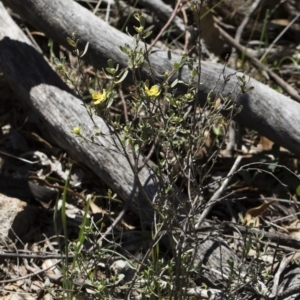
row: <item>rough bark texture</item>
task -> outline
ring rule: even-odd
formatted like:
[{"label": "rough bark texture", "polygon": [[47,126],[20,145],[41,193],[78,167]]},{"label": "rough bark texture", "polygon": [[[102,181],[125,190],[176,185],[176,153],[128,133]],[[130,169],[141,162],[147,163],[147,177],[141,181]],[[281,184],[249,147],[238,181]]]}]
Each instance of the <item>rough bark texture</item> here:
[{"label": "rough bark texture", "polygon": [[[132,46],[132,39],[126,35],[113,28],[74,1],[70,0],[61,1],[57,0],[48,1],[34,0],[4,0],[5,3],[35,27],[41,30],[57,42],[68,47],[66,39],[74,30],[80,38],[80,47],[84,48],[85,42],[90,42],[89,50],[85,58],[99,69],[106,66],[107,59],[111,58],[122,66],[126,65],[127,58],[118,48],[126,43]],[[241,113],[237,115],[236,120],[248,127],[258,131],[275,142],[292,151],[300,156],[300,134],[299,136],[300,121],[299,117],[300,105],[287,97],[258,82],[245,76],[249,84],[254,87],[253,91],[238,98],[235,103],[244,107]],[[199,87],[202,96],[212,90],[219,91],[225,80],[224,76],[219,76],[223,71],[223,66],[210,62],[202,62],[201,70],[203,83]],[[156,74],[163,74],[172,67],[172,62],[181,60],[178,55],[172,54],[172,61],[168,61],[166,51],[155,50],[150,56],[151,66],[157,71],[153,74],[159,82],[163,78]],[[236,75],[242,75],[230,69],[225,67],[225,76],[232,75],[226,85],[223,94],[230,93],[238,83]],[[189,70],[184,67],[177,76],[186,83],[189,77]],[[143,73],[146,78],[150,73],[149,67],[145,65]]]},{"label": "rough bark texture", "polygon": [[[72,127],[82,123],[83,133],[87,136],[92,136],[94,126],[85,109],[81,104],[81,100],[76,97],[61,80],[39,53],[31,46],[30,42],[10,17],[2,5],[0,15],[0,68],[7,78],[11,86],[20,99],[35,110],[42,119],[56,144],[67,151],[70,155],[90,168],[111,188],[125,201],[130,201],[130,209],[139,212],[137,205],[141,205],[142,218],[147,224],[152,222],[151,206],[143,194],[138,192],[137,183],[126,159],[114,145],[107,127],[101,118],[95,116],[94,120],[106,136],[95,139],[100,146],[86,142],[80,143],[71,133]],[[139,174],[140,182],[151,200],[156,190],[155,189],[149,172],[144,168]]]},{"label": "rough bark texture", "polygon": [[[113,146],[107,127],[101,118],[95,117],[98,126],[102,128],[102,132],[108,135],[104,138],[99,136],[96,140],[100,146],[85,142],[80,144],[70,132],[73,126],[77,124],[83,124],[83,132],[88,136],[92,134],[94,125],[86,112],[79,99],[74,96],[38,52],[31,46],[29,41],[13,21],[0,3],[0,68],[4,73],[16,93],[22,101],[34,109],[47,127],[52,138],[60,147],[64,149],[74,158],[91,168],[97,175],[101,179],[125,201],[130,200],[129,206],[133,211],[140,212],[142,221],[146,223],[153,223],[153,211],[144,194],[139,191],[134,175],[125,158],[117,148]],[[209,265],[219,269],[222,264],[225,269],[227,258],[236,256],[225,242],[220,243],[216,240],[206,239],[197,250],[197,260],[205,257],[205,262]],[[152,199],[157,190],[148,171],[145,167],[139,174],[139,178],[148,197]],[[215,282],[216,276],[212,273],[210,280]]]},{"label": "rough bark texture", "polygon": [[[0,2],[0,68],[4,73],[17,95],[37,112],[46,125],[54,141],[76,159],[89,167],[116,192],[125,201],[130,200],[130,206],[132,210],[141,212],[141,216],[144,222],[151,223],[153,214],[151,206],[143,193],[139,192],[135,177],[127,161],[114,144],[109,136],[109,130],[101,118],[95,116],[95,121],[107,137],[98,137],[97,141],[100,146],[85,142],[80,144],[70,133],[74,125],[83,124],[83,132],[88,136],[92,135],[94,125],[88,116],[80,101],[65,85],[37,51],[32,48],[29,41],[11,19]],[[81,39],[81,47],[89,40],[90,46],[86,57],[95,67],[100,68],[106,64],[107,59],[111,58],[122,66],[126,66],[126,58],[117,48],[125,43],[132,44],[131,39],[110,26],[71,0],[60,1],[56,0],[47,1],[35,0],[9,0],[4,2],[35,27],[43,31],[57,42],[66,45],[66,37],[75,31]],[[255,129],[294,152],[300,155],[300,138],[297,133],[300,126],[299,114],[300,108],[299,104],[276,92],[251,78],[250,84],[256,88],[250,94],[237,98],[236,103],[245,107],[236,119],[251,128]],[[226,268],[226,261],[230,256],[238,263],[238,258],[221,239],[214,239],[210,238],[201,244],[197,250],[197,259],[210,268]],[[202,95],[215,88],[217,92],[224,82],[224,77],[219,75],[223,72],[223,66],[207,62],[202,62],[202,77],[206,81],[199,87]],[[172,63],[168,61],[166,52],[157,50],[150,57],[151,66],[160,74],[171,69]],[[156,188],[146,167],[138,175],[148,197],[152,199],[156,192]],[[225,92],[230,92],[237,83],[236,76],[231,76],[225,88]],[[190,72],[184,67],[178,76],[183,80],[187,82]],[[145,66],[143,73],[146,78],[149,74],[149,66]],[[225,75],[234,74],[233,70],[225,69]],[[179,61],[179,57],[173,54],[173,61]],[[157,80],[162,79],[157,76]]]}]

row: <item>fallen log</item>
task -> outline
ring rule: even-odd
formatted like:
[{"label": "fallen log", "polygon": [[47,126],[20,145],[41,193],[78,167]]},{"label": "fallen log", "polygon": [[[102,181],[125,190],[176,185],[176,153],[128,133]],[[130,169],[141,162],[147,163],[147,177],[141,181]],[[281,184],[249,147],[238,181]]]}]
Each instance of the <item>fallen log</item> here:
[{"label": "fallen log", "polygon": [[150,174],[145,167],[139,173],[139,179],[146,193],[147,197],[139,191],[138,184],[129,164],[122,151],[115,146],[108,128],[105,123],[100,117],[94,116],[94,120],[104,135],[94,139],[98,145],[85,141],[80,143],[71,132],[73,127],[82,124],[82,133],[90,138],[94,133],[94,124],[83,106],[81,101],[62,81],[44,59],[42,55],[35,50],[28,39],[10,17],[1,4],[0,21],[0,68],[19,99],[35,110],[41,118],[54,142],[69,153],[73,158],[89,167],[103,181],[125,201],[130,201],[130,208],[139,214],[140,208],[137,204],[141,206],[141,212],[142,220],[147,223],[152,223],[152,211],[151,204],[147,198],[152,199],[156,191]]},{"label": "fallen log", "polygon": [[[148,197],[138,190],[135,175],[131,170],[126,159],[122,156],[121,152],[108,141],[108,137],[99,137],[95,140],[100,146],[95,145],[85,142],[80,145],[70,133],[74,125],[83,124],[85,134],[89,135],[93,134],[94,125],[88,116],[80,101],[67,87],[45,61],[41,55],[32,48],[29,41],[22,32],[9,17],[2,5],[0,5],[0,68],[8,79],[11,86],[20,99],[32,107],[39,115],[47,127],[54,141],[68,152],[72,157],[84,163],[89,167],[116,192],[117,192],[124,201],[130,200],[131,209],[136,211],[140,206],[143,220],[151,224],[153,214],[152,207],[147,198],[152,199],[156,192],[156,188],[146,167],[139,174],[139,178]],[[197,260],[202,261],[210,269],[223,269],[226,274],[227,260],[230,256],[237,262],[239,261],[235,254],[229,248],[223,240],[210,236],[205,236],[197,251]],[[255,82],[258,93],[253,92],[238,99],[237,103],[241,102],[244,106],[248,103],[249,111],[242,116],[249,116],[252,122],[257,118],[258,122],[262,122],[262,116],[253,114],[259,106],[255,101],[256,97],[263,96],[264,85]],[[211,74],[209,68],[210,64],[204,63],[204,73],[207,77],[206,85],[200,86],[201,92],[205,93],[212,89],[213,85],[208,85],[222,73]],[[164,61],[169,69],[171,65],[164,56],[158,56],[160,52],[156,52],[151,59],[155,68],[162,70],[158,63]],[[103,133],[109,135],[108,129],[101,118],[95,116],[95,120],[101,128]],[[111,54],[118,56],[113,57],[116,62],[120,56],[122,65],[126,66],[126,58],[117,51]],[[96,56],[102,53],[94,50],[89,58],[93,61],[97,61]],[[102,67],[106,62],[107,58],[111,58],[108,48],[106,56],[102,56]],[[184,67],[181,73],[182,79],[188,79],[188,72]],[[25,1],[19,1],[17,7],[27,10]],[[64,31],[65,37],[69,36],[74,30]],[[221,71],[223,67],[215,65],[214,71]],[[59,3],[55,1],[45,4],[51,6],[53,2],[57,5],[66,3],[66,2]],[[57,23],[67,23],[65,15],[61,20]],[[289,140],[279,135],[274,135],[278,139]],[[39,9],[30,6],[37,15]],[[228,85],[232,87],[237,83],[229,81]],[[208,275],[213,282],[216,275]],[[298,144],[297,140],[293,139],[291,145]],[[274,120],[270,123],[263,124],[267,129]],[[277,95],[275,91],[269,90],[272,95]],[[159,61],[155,61],[155,56],[160,57]],[[297,103],[289,100],[292,106]],[[221,80],[216,86],[221,87]],[[147,76],[147,68],[145,68],[145,76]],[[249,104],[254,103],[254,108]],[[16,4],[18,1],[10,1]],[[226,70],[227,74],[232,71]],[[54,13],[53,9],[49,14]],[[39,18],[44,18],[40,14]],[[77,10],[81,8],[76,6]]]},{"label": "fallen log", "polygon": [[[69,153],[73,158],[89,167],[102,180],[125,201],[130,201],[131,209],[138,213],[141,206],[141,216],[146,223],[152,223],[152,214],[153,210],[146,198],[152,199],[156,192],[156,188],[147,169],[143,168],[139,173],[139,179],[147,197],[138,191],[137,183],[133,172],[118,143],[112,140],[109,130],[104,121],[100,117],[92,116],[103,135],[95,137],[95,144],[85,141],[79,143],[71,132],[72,128],[78,124],[82,124],[82,133],[88,137],[93,135],[94,124],[83,106],[81,101],[67,86],[52,69],[44,59],[42,55],[36,51],[29,40],[11,18],[0,1],[0,69],[4,74],[19,99],[36,111],[41,118],[54,142]],[[139,207],[135,206],[138,202]]]},{"label": "fallen log", "polygon": [[[123,67],[127,65],[127,58],[118,48],[126,43],[132,45],[132,39],[109,25],[74,1],[70,0],[61,1],[57,0],[48,1],[36,0],[4,0],[3,2],[36,28],[41,30],[58,43],[70,48],[67,42],[67,38],[74,30],[80,39],[79,46],[83,49],[86,43],[90,43],[88,52],[84,59],[100,70],[105,67],[108,59],[112,59]],[[253,86],[254,90],[237,98],[235,103],[244,107],[235,119],[242,124],[261,133],[276,143],[300,156],[300,134],[299,136],[300,121],[299,117],[300,105],[292,100],[257,81],[246,76],[246,81],[250,80],[249,85]],[[211,90],[218,91],[222,90],[222,86],[228,76],[234,74],[226,84],[223,94],[227,94],[234,90],[238,82],[237,76],[242,76],[242,74],[218,64],[202,61],[201,66],[201,79],[202,83],[199,87],[202,98]],[[166,70],[171,70],[173,63],[180,61],[180,57],[172,53],[172,58],[169,62],[167,52],[156,49],[149,57],[151,67],[157,72],[150,72],[149,66],[145,65],[142,74],[147,78],[155,76],[157,81],[161,81],[162,77],[157,74],[164,74]],[[190,73],[187,67],[183,67],[177,75],[183,82],[188,82]],[[240,93],[238,91],[233,94],[233,99]]]},{"label": "fallen log", "polygon": [[[45,135],[50,134],[54,142],[69,153],[71,157],[87,166],[115,192],[119,195],[124,202],[128,202],[130,209],[140,214],[142,222],[153,223],[153,209],[150,203],[157,191],[157,185],[153,182],[152,177],[147,168],[143,168],[138,175],[143,191],[138,188],[137,180],[126,159],[110,137],[108,128],[100,117],[93,117],[105,136],[96,136],[95,141],[98,145],[86,142],[79,143],[71,132],[74,125],[82,124],[82,132],[88,136],[93,134],[94,125],[82,104],[81,100],[74,95],[51,68],[41,55],[33,47],[28,39],[14,22],[0,2],[0,69],[4,74],[20,101],[33,109],[41,119],[48,131]],[[199,263],[204,257],[207,270],[206,276],[213,282],[223,277],[210,272],[210,269],[227,269],[227,261],[231,256],[237,261],[239,260],[234,253],[220,237],[205,236],[205,239],[199,237],[199,246],[196,250],[196,258]]]}]

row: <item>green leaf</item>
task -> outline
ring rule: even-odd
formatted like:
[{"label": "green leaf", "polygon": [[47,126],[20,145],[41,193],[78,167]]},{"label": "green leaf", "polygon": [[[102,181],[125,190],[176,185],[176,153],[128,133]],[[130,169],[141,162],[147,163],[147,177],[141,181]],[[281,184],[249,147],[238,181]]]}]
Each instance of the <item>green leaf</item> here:
[{"label": "green leaf", "polygon": [[176,79],[172,82],[171,87],[172,88],[173,88],[178,84],[179,80],[177,79]]},{"label": "green leaf", "polygon": [[142,15],[140,15],[139,22],[140,20],[140,25],[143,27],[145,27],[145,17]]},{"label": "green leaf", "polygon": [[213,126],[213,133],[217,136],[221,136],[222,135],[222,131],[221,127],[219,127]]},{"label": "green leaf", "polygon": [[77,45],[75,41],[69,37],[67,37],[67,41],[69,45],[75,48],[76,48],[76,44]]},{"label": "green leaf", "polygon": [[128,73],[128,70],[125,70],[122,75],[120,79],[114,83],[118,84],[116,83],[121,83],[126,77]]},{"label": "green leaf", "polygon": [[208,104],[213,104],[213,101],[215,97],[214,92],[211,90],[207,95],[207,100]]},{"label": "green leaf", "polygon": [[173,67],[175,71],[178,71],[180,67],[180,63],[177,63],[177,62],[173,64]]},{"label": "green leaf", "polygon": [[243,85],[247,82],[245,82],[245,77],[244,74],[241,78],[241,76],[237,76],[238,81]]},{"label": "green leaf", "polygon": [[296,188],[296,192],[297,196],[300,196],[300,185]]},{"label": "green leaf", "polygon": [[270,170],[272,170],[270,171],[274,173],[278,164],[276,161],[275,163],[273,163],[269,164],[267,168]]},{"label": "green leaf", "polygon": [[[105,77],[110,80],[112,80],[114,77],[110,75],[108,75],[105,71],[104,73]],[[103,69],[103,71],[104,71],[104,70]]]},{"label": "green leaf", "polygon": [[106,68],[106,71],[110,74],[114,75],[116,71],[115,68]]},{"label": "green leaf", "polygon": [[110,108],[112,104],[114,99],[112,98],[114,97],[110,97],[109,102],[108,100],[107,108]]},{"label": "green leaf", "polygon": [[88,41],[85,46],[84,50],[81,54],[80,57],[83,57],[86,53],[88,49],[89,43]]},{"label": "green leaf", "polygon": [[109,67],[110,68],[114,68],[114,64],[112,59],[109,59],[107,62],[107,63]]},{"label": "green leaf", "polygon": [[142,15],[142,13],[139,9],[134,15],[134,18],[138,21],[140,22],[140,19]]},{"label": "green leaf", "polygon": [[160,166],[162,167],[166,164],[166,160],[164,159],[160,161]]},{"label": "green leaf", "polygon": [[124,44],[126,45],[124,46],[120,46],[120,49],[124,54],[129,55],[131,54],[131,50],[129,46],[129,45]]},{"label": "green leaf", "polygon": [[55,56],[54,61],[54,62],[57,66],[61,66],[62,65],[61,61],[57,58]]},{"label": "green leaf", "polygon": [[186,57],[182,57],[181,61],[180,62],[180,67],[184,66],[185,65],[187,61]]},{"label": "green leaf", "polygon": [[254,88],[252,85],[251,87],[247,88],[244,89],[245,94],[247,92],[249,92],[255,89]]},{"label": "green leaf", "polygon": [[242,111],[243,107],[241,104],[237,109],[236,113],[238,114],[239,113]]},{"label": "green leaf", "polygon": [[144,40],[145,39],[152,35],[152,31],[150,30],[151,31],[146,31],[143,36]]},{"label": "green leaf", "polygon": [[198,74],[197,70],[193,69],[191,73],[191,75],[193,78],[197,76]]}]

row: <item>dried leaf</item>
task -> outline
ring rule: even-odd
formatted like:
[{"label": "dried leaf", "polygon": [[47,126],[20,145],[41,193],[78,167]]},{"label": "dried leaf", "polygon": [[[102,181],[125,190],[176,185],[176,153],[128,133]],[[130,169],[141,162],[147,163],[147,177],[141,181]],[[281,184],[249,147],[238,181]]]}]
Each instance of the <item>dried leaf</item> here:
[{"label": "dried leaf", "polygon": [[244,220],[247,225],[251,225],[252,223],[255,227],[259,227],[260,223],[259,221],[259,217],[263,215],[265,213],[269,206],[273,204],[277,200],[271,200],[257,207],[252,208],[247,211],[245,215]]}]

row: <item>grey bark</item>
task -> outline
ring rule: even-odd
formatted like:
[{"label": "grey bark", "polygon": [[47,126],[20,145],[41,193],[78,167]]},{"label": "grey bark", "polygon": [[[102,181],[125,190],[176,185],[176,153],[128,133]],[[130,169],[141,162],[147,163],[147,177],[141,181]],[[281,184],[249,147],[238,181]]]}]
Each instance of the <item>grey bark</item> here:
[{"label": "grey bark", "polygon": [[[14,91],[22,102],[34,109],[44,123],[52,138],[59,146],[67,151],[72,157],[88,166],[102,180],[125,201],[129,201],[130,209],[141,214],[142,221],[149,224],[153,222],[153,210],[151,204],[147,199],[152,200],[158,189],[146,167],[139,174],[139,179],[143,187],[145,194],[138,189],[135,177],[127,161],[118,148],[114,146],[106,125],[100,117],[95,117],[96,122],[106,136],[96,138],[96,142],[101,146],[86,142],[79,143],[70,132],[74,125],[82,124],[84,134],[88,136],[92,135],[94,126],[81,102],[60,79],[43,58],[31,45],[27,38],[9,16],[0,2],[0,69],[5,75]],[[207,238],[196,250],[196,258],[199,262],[203,257],[207,265],[217,269],[226,267],[226,262],[229,257],[237,258],[232,250],[228,247],[224,241]],[[210,273],[208,268],[207,276],[211,281],[220,280],[220,277]]]},{"label": "grey bark", "polygon": [[[33,108],[40,116],[46,125],[54,141],[63,148],[68,151],[71,156],[87,165],[112,189],[125,201],[130,201],[130,206],[132,210],[141,212],[142,220],[148,223],[152,222],[153,211],[151,205],[143,193],[139,191],[135,177],[129,166],[127,161],[118,149],[114,146],[107,127],[101,118],[95,117],[97,124],[107,136],[96,139],[100,146],[85,142],[81,144],[69,133],[75,124],[83,124],[83,132],[88,136],[92,135],[94,125],[82,106],[80,101],[66,86],[44,60],[41,54],[34,50],[22,32],[10,18],[4,8],[0,4],[0,68],[4,73],[19,98]],[[75,31],[81,39],[81,48],[89,40],[90,46],[86,57],[97,69],[105,66],[107,59],[111,58],[122,66],[126,66],[126,58],[117,48],[125,43],[132,44],[131,39],[99,19],[73,1],[67,0],[62,1],[13,0],[5,2],[25,19],[37,28],[43,31],[57,42],[67,46],[66,37]],[[256,129],[296,153],[300,154],[299,137],[295,134],[300,126],[298,118],[299,105],[286,97],[281,95],[252,79],[251,84],[255,86],[255,90],[249,94],[238,98],[235,103],[245,106],[237,119],[251,128]],[[237,257],[222,240],[209,238],[200,245],[196,256],[199,261],[203,259],[204,263],[211,268],[220,268],[220,263],[225,270],[228,257],[233,257],[238,262]],[[220,89],[224,81],[221,75],[223,67],[212,63],[202,62],[202,77],[206,81],[198,87],[203,95],[216,87],[216,90]],[[160,74],[171,69],[173,63],[168,61],[166,52],[158,50],[150,55],[151,66]],[[147,196],[152,199],[156,192],[156,187],[148,171],[145,167],[139,174],[139,178]],[[229,92],[237,83],[236,77],[232,76],[226,85],[225,92]],[[184,67],[178,75],[182,80],[187,82],[190,73]],[[145,77],[150,76],[149,66],[145,66],[143,73]],[[225,69],[225,75],[234,74],[233,70]],[[173,61],[179,61],[179,57],[173,54]],[[159,76],[155,75],[157,80],[162,80]]]},{"label": "grey bark", "polygon": [[[107,126],[101,118],[95,116],[94,120],[104,135],[94,139],[100,146],[87,142],[80,143],[78,139],[71,133],[72,127],[82,124],[82,133],[88,137],[94,134],[94,125],[81,102],[61,80],[44,59],[42,55],[35,50],[28,39],[10,17],[1,4],[0,27],[0,69],[5,75],[18,98],[35,110],[42,120],[55,143],[68,152],[72,157],[88,166],[100,178],[125,201],[130,201],[129,206],[134,211],[141,214],[142,220],[146,223],[152,223],[152,210],[150,202],[146,199],[145,195],[139,192],[137,182],[128,162],[122,153],[120,143],[120,149],[115,147]],[[139,179],[148,197],[152,199],[156,191],[150,174],[145,168],[139,172]]]},{"label": "grey bark", "polygon": [[[90,42],[89,50],[85,58],[95,67],[99,69],[105,66],[108,59],[112,59],[119,63],[121,67],[126,67],[127,57],[118,48],[126,43],[132,46],[132,39],[109,25],[72,0],[61,1],[57,0],[48,1],[34,0],[4,0],[3,2],[35,27],[59,43],[68,47],[67,38],[75,30],[80,40],[80,46],[83,50],[85,43]],[[257,81],[246,76],[254,90],[237,98],[234,103],[244,106],[242,112],[236,116],[236,120],[247,127],[258,131],[278,144],[300,156],[300,137],[299,133],[300,123],[299,113],[300,105],[292,100]],[[223,94],[229,93],[237,87],[237,75],[243,75],[226,67],[223,75],[223,65],[203,61],[201,67],[201,79],[202,83],[199,87],[200,93],[203,98],[211,90],[219,92],[228,75],[232,75],[226,84]],[[157,75],[172,69],[173,62],[181,60],[178,55],[173,54],[170,62],[166,52],[156,49],[149,57],[151,66],[157,72],[150,72],[149,66],[145,64],[142,74],[148,79],[152,74],[158,82],[162,80],[162,76]],[[188,82],[189,76],[188,68],[184,67],[177,75],[183,82]],[[235,91],[232,96],[237,96],[240,91]]]}]

